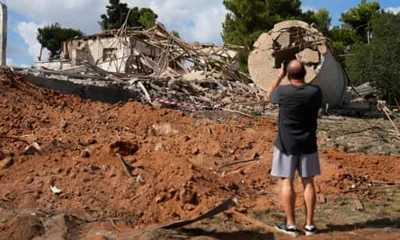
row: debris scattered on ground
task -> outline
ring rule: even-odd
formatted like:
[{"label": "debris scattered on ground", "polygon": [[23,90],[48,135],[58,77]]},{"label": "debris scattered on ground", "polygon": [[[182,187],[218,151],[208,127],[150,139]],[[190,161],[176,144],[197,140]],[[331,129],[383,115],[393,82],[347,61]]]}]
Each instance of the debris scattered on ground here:
[{"label": "debris scattered on ground", "polygon": [[62,193],[62,190],[54,186],[50,186],[51,191],[55,194],[57,195],[58,194]]},{"label": "debris scattered on ground", "polygon": [[399,129],[392,119],[392,117],[390,115],[390,111],[387,106],[385,102],[383,101],[378,101],[378,103],[377,107],[379,111],[383,112],[388,119],[391,123],[394,129],[394,133],[393,133],[396,138],[400,140],[400,131]]},{"label": "debris scattered on ground", "polygon": [[36,142],[35,142],[31,144],[24,149],[24,154],[28,155],[32,155],[36,153],[40,153],[41,148],[40,147],[38,143]]},{"label": "debris scattered on ground", "polygon": [[360,211],[364,211],[364,206],[362,202],[359,198],[355,198],[354,200],[355,206],[355,210]]}]

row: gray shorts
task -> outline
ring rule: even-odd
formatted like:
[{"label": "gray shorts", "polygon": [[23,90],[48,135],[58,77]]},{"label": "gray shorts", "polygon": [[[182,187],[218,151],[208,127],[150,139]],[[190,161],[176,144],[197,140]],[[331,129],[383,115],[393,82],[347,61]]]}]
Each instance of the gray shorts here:
[{"label": "gray shorts", "polygon": [[283,153],[275,147],[274,149],[272,165],[271,174],[273,176],[285,178],[294,178],[296,169],[297,169],[300,177],[304,178],[313,177],[321,174],[318,152],[310,154],[288,155]]}]

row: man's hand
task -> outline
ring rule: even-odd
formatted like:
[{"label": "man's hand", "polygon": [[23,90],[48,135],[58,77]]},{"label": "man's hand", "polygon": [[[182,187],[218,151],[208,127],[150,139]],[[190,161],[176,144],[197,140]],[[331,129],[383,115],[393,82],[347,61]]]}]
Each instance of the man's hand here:
[{"label": "man's hand", "polygon": [[278,78],[282,80],[283,79],[285,78],[287,73],[286,72],[283,66],[280,70],[280,72],[278,76]]}]

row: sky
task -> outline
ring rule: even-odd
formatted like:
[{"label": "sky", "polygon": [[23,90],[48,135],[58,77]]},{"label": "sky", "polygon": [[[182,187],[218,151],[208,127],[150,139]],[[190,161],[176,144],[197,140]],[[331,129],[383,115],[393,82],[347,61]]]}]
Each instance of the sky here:
[{"label": "sky", "polygon": [[[37,29],[45,25],[57,22],[62,26],[74,28],[82,30],[86,34],[93,34],[101,31],[98,23],[101,14],[105,12],[109,0],[3,0],[2,3],[7,5],[8,9],[8,22],[7,65],[29,67],[36,61],[40,51],[40,46],[36,39]],[[158,20],[162,23],[170,30],[174,30],[178,31],[183,39],[190,41],[195,41],[209,43],[222,43],[221,35],[222,29],[222,23],[227,12],[221,0],[121,0],[121,2],[126,2],[131,7],[135,6],[142,7],[149,7],[159,15]],[[328,9],[332,18],[332,25],[340,25],[339,20],[341,13],[359,4],[360,0],[302,0],[302,10],[317,10],[321,8]],[[395,12],[400,12],[400,0],[376,0],[381,4],[381,8]],[[44,51],[43,56],[47,56],[48,52]]]}]

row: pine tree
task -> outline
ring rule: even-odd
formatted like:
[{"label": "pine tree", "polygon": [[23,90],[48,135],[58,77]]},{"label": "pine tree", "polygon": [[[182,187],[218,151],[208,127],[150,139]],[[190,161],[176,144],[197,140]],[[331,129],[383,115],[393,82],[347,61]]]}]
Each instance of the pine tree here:
[{"label": "pine tree", "polygon": [[84,34],[79,30],[74,29],[70,28],[63,28],[57,23],[55,23],[38,29],[37,39],[41,46],[49,50],[50,54],[50,59],[55,59],[60,57],[61,50],[62,46],[62,42],[75,37],[80,37]]},{"label": "pine tree", "polygon": [[123,25],[129,12],[129,16],[127,20],[127,27],[142,27],[146,29],[153,27],[158,17],[159,16],[149,8],[142,8],[140,9],[137,7],[130,9],[126,3],[121,3],[120,0],[110,0],[109,3],[106,7],[107,8],[106,13],[101,15],[101,19],[102,19],[99,23],[103,32],[104,30],[119,29]]}]

